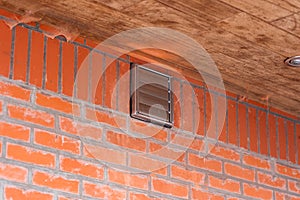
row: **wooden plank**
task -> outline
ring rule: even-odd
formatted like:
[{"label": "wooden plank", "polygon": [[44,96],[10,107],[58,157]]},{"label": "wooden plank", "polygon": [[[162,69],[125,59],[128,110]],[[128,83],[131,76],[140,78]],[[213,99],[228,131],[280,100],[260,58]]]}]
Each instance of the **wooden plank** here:
[{"label": "wooden plank", "polygon": [[160,3],[175,10],[177,10],[189,16],[193,19],[201,20],[205,20],[205,22],[210,24],[230,17],[237,14],[242,11],[237,9],[218,0],[189,0],[188,3],[184,0],[155,0]]},{"label": "wooden plank", "polygon": [[288,32],[297,36],[300,36],[300,14],[293,14],[293,15],[283,18],[282,18],[278,20],[273,22],[272,24],[284,30],[288,31]]},{"label": "wooden plank", "polygon": [[296,12],[300,11],[300,1],[298,0],[266,0],[268,1],[272,3],[273,3],[273,4],[286,9],[292,12]]},{"label": "wooden plank", "polygon": [[293,13],[292,12],[268,1],[264,0],[219,0],[230,5],[243,11],[266,21],[273,21],[280,18],[285,17]]},{"label": "wooden plank", "polygon": [[250,41],[254,44],[271,50],[283,56],[287,57],[298,54],[300,51],[300,46],[294,44],[300,44],[300,38],[290,34],[286,31],[277,28],[272,25],[251,16],[245,13],[241,13],[231,18],[219,22],[218,26],[222,27],[223,29],[227,30],[235,35],[244,39]]}]

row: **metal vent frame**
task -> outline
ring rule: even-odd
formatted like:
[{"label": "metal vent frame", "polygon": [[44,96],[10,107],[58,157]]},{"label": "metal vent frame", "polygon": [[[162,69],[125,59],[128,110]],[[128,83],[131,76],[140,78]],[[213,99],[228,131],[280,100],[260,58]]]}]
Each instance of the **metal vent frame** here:
[{"label": "metal vent frame", "polygon": [[[131,66],[130,75],[130,92],[131,96],[130,99],[130,116],[133,118],[163,126],[167,128],[171,128],[173,125],[173,102],[171,86],[171,76],[162,73],[134,63],[131,63],[130,66]],[[140,70],[144,71],[147,73],[151,73],[159,78],[161,77],[161,79],[157,79],[157,81],[163,82],[162,79],[163,79],[167,80],[165,85],[164,86],[168,90],[165,90],[165,94],[168,98],[167,99],[167,105],[168,109],[162,110],[166,112],[166,119],[162,119],[161,117],[152,115],[149,113],[142,112],[140,108],[141,101],[139,97],[140,97],[140,92],[141,92],[138,87],[139,83],[139,82],[143,82],[141,75],[138,75]],[[156,100],[158,101],[154,103],[156,104],[161,104],[161,101]],[[150,84],[146,84],[148,85],[153,86]],[[148,93],[147,95],[152,95]],[[162,102],[165,103],[166,105],[166,102]]]}]

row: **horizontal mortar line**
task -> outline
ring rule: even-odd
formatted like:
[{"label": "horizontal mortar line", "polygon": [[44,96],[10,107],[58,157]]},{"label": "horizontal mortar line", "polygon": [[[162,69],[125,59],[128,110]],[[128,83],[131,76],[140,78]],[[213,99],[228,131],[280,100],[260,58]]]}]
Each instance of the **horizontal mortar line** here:
[{"label": "horizontal mortar line", "polygon": [[[161,192],[153,191],[155,190],[151,190],[146,194],[153,195],[154,197],[163,198],[171,199],[174,200],[172,199],[177,200],[187,200],[187,198],[181,198],[173,195],[172,197],[172,194],[166,194]],[[188,190],[190,189],[188,188],[187,188]]]},{"label": "horizontal mortar line", "polygon": [[42,193],[46,193],[50,194],[54,196],[55,194],[59,194],[63,196],[66,195],[70,195],[78,197],[76,194],[76,193],[69,192],[65,192],[61,190],[55,189],[50,188],[45,186],[40,186],[32,184],[26,184],[18,182],[8,181],[0,181],[3,184],[14,187],[17,187],[26,190],[35,190]]},{"label": "horizontal mortar line", "polygon": [[6,122],[15,123],[21,125],[23,125],[29,128],[33,128],[47,131],[54,133],[55,133],[55,129],[54,128],[46,127],[45,126],[30,122],[22,120],[17,119],[15,118],[11,118],[7,116],[8,117],[4,118],[6,120],[1,120]]}]

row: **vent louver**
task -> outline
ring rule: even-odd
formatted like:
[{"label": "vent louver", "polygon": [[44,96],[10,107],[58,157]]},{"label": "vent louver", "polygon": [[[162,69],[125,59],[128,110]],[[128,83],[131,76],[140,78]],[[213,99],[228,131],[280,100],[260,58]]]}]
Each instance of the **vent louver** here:
[{"label": "vent louver", "polygon": [[135,64],[131,64],[131,116],[134,118],[153,123],[161,125],[169,128],[172,127],[172,104],[171,81],[171,77],[167,75],[161,73],[144,67],[140,65]]}]

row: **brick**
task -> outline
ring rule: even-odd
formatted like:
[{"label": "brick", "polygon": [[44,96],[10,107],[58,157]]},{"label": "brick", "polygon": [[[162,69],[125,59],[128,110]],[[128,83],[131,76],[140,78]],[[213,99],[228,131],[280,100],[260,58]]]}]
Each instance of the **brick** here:
[{"label": "brick", "polygon": [[194,109],[198,110],[195,112],[200,114],[199,115],[198,123],[195,128],[198,135],[200,135],[204,136],[204,90],[199,88],[194,88],[195,94],[195,101],[197,101],[198,106]]},{"label": "brick", "polygon": [[224,167],[225,169],[225,173],[231,176],[247,180],[252,181],[254,181],[255,177],[255,174],[253,170],[247,169],[240,166],[231,164],[229,163],[225,163]]},{"label": "brick", "polygon": [[51,153],[47,153],[43,151],[34,149],[32,148],[21,146],[16,144],[12,144],[8,143],[7,146],[7,158],[16,160],[24,162],[42,166],[49,167],[53,168],[55,165],[55,155]]},{"label": "brick", "polygon": [[0,164],[0,178],[2,179],[19,182],[23,182],[23,183],[27,182],[28,170],[25,168],[9,164],[1,163]]},{"label": "brick", "polygon": [[40,111],[29,108],[18,106],[13,105],[9,105],[7,106],[8,110],[8,115],[13,118],[29,122],[43,126],[49,127],[52,128],[54,127],[54,116],[43,111]]},{"label": "brick", "polygon": [[258,182],[259,183],[265,185],[272,186],[270,187],[275,187],[281,189],[286,189],[286,183],[285,179],[280,178],[275,176],[270,175],[259,172],[257,172]]},{"label": "brick", "polygon": [[62,197],[58,197],[58,200],[80,200],[77,198],[72,198]]},{"label": "brick", "polygon": [[13,78],[16,80],[26,81],[26,77],[27,71],[26,73],[27,66],[28,50],[27,52],[28,46],[28,29],[24,28],[20,26],[16,26],[15,40],[14,59],[14,67]]},{"label": "brick", "polygon": [[125,134],[113,132],[114,131],[108,131],[106,134],[106,141],[119,146],[135,150],[145,152],[146,150],[146,141],[145,141],[142,139],[130,136]]},{"label": "brick", "polygon": [[201,199],[205,200],[203,199],[216,200],[224,200],[224,197],[221,196],[213,193],[209,193],[209,192],[198,189],[192,188],[192,199],[197,199],[201,200],[199,199],[203,200]]},{"label": "brick", "polygon": [[152,178],[152,190],[156,192],[160,192],[161,193],[178,197],[183,198],[187,198],[188,196],[188,188],[186,185],[182,185],[164,180],[156,178]]},{"label": "brick", "polygon": [[97,105],[103,105],[104,92],[103,83],[105,77],[105,73],[103,73],[103,68],[104,62],[103,64],[104,58],[104,56],[98,52],[92,51],[91,53],[92,57],[91,74],[91,92],[92,90],[91,102]]},{"label": "brick", "polygon": [[193,149],[194,150],[198,150],[202,149],[203,145],[203,141],[198,138],[195,138],[195,135],[185,135],[181,134],[178,132],[173,132],[170,137],[171,137],[170,141],[169,142],[170,144],[174,144],[179,145],[185,148]]},{"label": "brick", "polygon": [[215,106],[214,107],[215,99],[215,94],[211,93],[207,91],[204,93],[206,100],[206,115],[204,115],[205,121],[205,135],[206,137],[215,139],[216,133],[216,122],[215,113],[211,113],[214,111],[212,110]]},{"label": "brick", "polygon": [[2,115],[3,109],[3,101],[0,100],[0,115]]},{"label": "brick", "polygon": [[0,32],[1,30],[0,39],[0,57],[1,63],[0,70],[0,74],[5,77],[8,77],[9,73],[10,65],[11,46],[12,36],[12,32],[9,27],[8,24],[7,26],[3,20],[0,20]]},{"label": "brick", "polygon": [[53,199],[53,195],[52,194],[48,194],[43,192],[37,191],[31,189],[26,190],[12,186],[6,186],[4,190],[5,198],[5,199],[16,200],[21,200],[19,199],[28,200],[42,200],[40,199],[47,200],[51,200]]},{"label": "brick", "polygon": [[228,103],[227,107],[228,105],[228,142],[231,144],[236,145],[238,144],[237,137],[238,139],[237,130],[237,123],[236,108],[237,104],[236,102],[232,100],[228,100],[227,103]]},{"label": "brick", "polygon": [[34,142],[37,144],[49,147],[60,150],[65,151],[76,154],[80,154],[80,141],[73,139],[69,137],[59,135],[45,131],[39,130],[36,129],[34,133]]},{"label": "brick", "polygon": [[270,155],[275,158],[277,158],[278,154],[277,156],[277,143],[276,128],[277,130],[276,125],[276,117],[273,115],[269,114],[268,117],[269,118],[268,125],[269,134],[270,140],[269,145],[270,143]]},{"label": "brick", "polygon": [[216,145],[211,149],[210,154],[223,158],[228,159],[234,161],[240,161],[240,154],[238,153],[233,150],[224,148],[217,145]]},{"label": "brick", "polygon": [[270,165],[269,161],[262,159],[259,158],[254,156],[249,155],[245,155],[243,158],[243,163],[247,165],[263,169],[270,170]]},{"label": "brick", "polygon": [[85,38],[81,37],[76,37],[78,38],[74,39],[74,42],[76,42],[80,44],[84,44],[85,40]]},{"label": "brick", "polygon": [[298,162],[298,166],[300,163],[300,144],[299,146],[300,140],[300,123],[297,123],[296,126],[296,141],[297,147],[298,161],[297,159]]},{"label": "brick", "polygon": [[116,100],[117,96],[116,96],[117,70],[117,61],[114,59],[107,56],[105,58],[106,64],[105,62],[106,67],[105,74],[105,92],[104,105],[109,108],[116,109]]},{"label": "brick", "polygon": [[74,55],[75,49],[73,44],[65,42],[63,42],[62,45],[62,93],[68,96],[73,96],[74,82],[75,81],[74,78],[74,60],[75,56]]},{"label": "brick", "polygon": [[[205,131],[206,137],[214,139],[217,139],[217,121],[216,114],[211,112],[216,112],[216,96],[215,94],[208,92],[205,93],[206,99],[206,106],[205,129],[206,129]],[[214,108],[215,110],[213,110]]]},{"label": "brick", "polygon": [[77,93],[77,97],[82,100],[87,101],[88,99],[88,93],[89,75],[89,63],[90,65],[88,54],[89,56],[89,50],[83,47],[79,46],[78,47],[78,52],[77,73],[77,88],[76,86]]},{"label": "brick", "polygon": [[30,99],[30,90],[23,88],[19,86],[8,83],[7,83],[0,81],[0,95],[6,96],[22,100],[27,101],[31,100]]},{"label": "brick", "polygon": [[212,187],[219,189],[224,190],[235,193],[240,193],[240,183],[236,181],[228,179],[221,179],[216,177],[210,176],[209,177],[209,185]]},{"label": "brick", "polygon": [[268,146],[269,140],[267,135],[267,131],[266,114],[267,116],[266,112],[259,110],[258,113],[258,120],[259,132],[260,144],[259,145],[260,149],[260,153],[264,155],[268,155]]},{"label": "brick", "polygon": [[184,181],[188,181],[194,183],[196,185],[198,185],[203,184],[204,178],[205,175],[203,173],[191,170],[176,166],[171,166],[171,177],[174,178],[179,179]]},{"label": "brick", "polygon": [[74,174],[78,174],[84,176],[94,178],[98,180],[102,180],[104,177],[104,171],[103,167],[99,166],[95,164],[80,160],[66,157],[61,157],[60,160],[60,169],[67,172]]},{"label": "brick", "polygon": [[296,163],[296,148],[295,131],[294,133],[295,128],[294,123],[290,121],[287,121],[287,126],[288,142],[288,160],[293,163]]},{"label": "brick", "polygon": [[68,179],[59,175],[44,173],[46,172],[35,171],[33,174],[33,184],[40,186],[44,186],[45,187],[54,189],[67,192],[74,193],[78,193],[79,187],[79,181],[74,179]]},{"label": "brick", "polygon": [[243,104],[239,103],[238,106],[238,127],[240,142],[239,146],[242,148],[247,149],[248,149],[248,142],[247,125],[246,120],[247,110],[246,106]]},{"label": "brick", "polygon": [[87,108],[86,111],[86,118],[90,120],[99,122],[103,123],[119,128],[125,128],[126,126],[126,121],[125,117],[123,117],[113,113],[109,113],[104,111],[97,110],[93,110],[89,108]]},{"label": "brick", "polygon": [[41,33],[34,31],[32,31],[31,49],[30,64],[30,73],[29,80],[30,84],[34,85],[40,88],[42,87],[43,72],[44,62],[44,35]]},{"label": "brick", "polygon": [[267,199],[272,199],[273,193],[271,190],[265,189],[261,187],[254,186],[244,183],[243,186],[244,191],[244,195],[256,198]]},{"label": "brick", "polygon": [[[164,168],[169,164],[161,161],[160,161],[152,159],[153,158],[146,157],[146,155],[130,154],[129,161],[129,166],[135,168],[148,172],[151,172],[163,169]],[[165,173],[165,170],[164,170],[160,173]]]},{"label": "brick", "polygon": [[296,181],[288,180],[288,190],[295,193],[300,194],[300,182],[298,181]]},{"label": "brick", "polygon": [[162,168],[154,169],[156,170],[152,171],[152,174],[157,175],[157,174],[161,175],[166,176],[168,171],[167,166],[168,165],[164,165]]},{"label": "brick", "polygon": [[87,196],[104,199],[117,200],[122,200],[126,198],[126,191],[115,189],[112,188],[106,185],[96,184],[88,182],[84,182],[83,185],[83,194]]},{"label": "brick", "polygon": [[108,179],[111,183],[112,182],[123,185],[146,190],[148,189],[148,180],[147,176],[130,174],[131,173],[122,172],[111,169],[109,169],[108,172]]},{"label": "brick", "polygon": [[55,39],[52,39],[48,38],[47,41],[47,46],[46,53],[47,51],[46,62],[46,77],[45,88],[54,92],[58,92],[58,85],[59,61],[59,40]]},{"label": "brick", "polygon": [[181,109],[182,104],[181,101],[182,101],[180,93],[181,89],[180,84],[180,82],[174,79],[172,79],[172,88],[173,106],[173,115],[174,127],[181,128],[181,118],[182,114]]},{"label": "brick", "polygon": [[102,136],[102,130],[100,127],[96,127],[89,124],[83,124],[72,120],[68,118],[63,117],[59,117],[60,129],[65,132],[83,137],[84,137],[96,140],[101,140]]},{"label": "brick", "polygon": [[279,143],[279,158],[285,160],[286,160],[286,149],[287,147],[286,148],[287,137],[286,139],[285,124],[284,119],[280,118],[278,118],[278,131],[279,141],[278,139]]},{"label": "brick", "polygon": [[150,197],[150,196],[146,194],[142,194],[138,193],[129,192],[129,200],[162,200],[165,198],[160,198]]},{"label": "brick", "polygon": [[119,87],[118,98],[119,99],[118,104],[118,108],[120,112],[129,113],[130,97],[129,83],[130,81],[130,74],[129,67],[130,69],[129,63],[124,63],[126,62],[119,61],[119,66],[120,70],[119,77],[120,77],[118,83]]},{"label": "brick", "polygon": [[162,145],[151,142],[149,142],[149,154],[157,156],[164,158],[170,159],[173,161],[184,162],[185,160],[185,156],[186,150],[181,150],[174,148],[173,148],[168,145]]},{"label": "brick", "polygon": [[53,109],[57,111],[63,112],[68,114],[79,115],[80,115],[80,109],[78,104],[70,102],[66,100],[56,97],[40,93],[37,93],[36,96],[36,104],[47,108]]},{"label": "brick", "polygon": [[250,150],[254,152],[258,152],[258,134],[256,122],[257,119],[256,110],[255,108],[248,107],[248,124],[249,128],[250,142]]},{"label": "brick", "polygon": [[228,197],[227,200],[242,200],[244,199],[233,197]]},{"label": "brick", "polygon": [[226,107],[225,109],[226,102],[226,98],[222,96],[217,96],[217,118],[218,122],[217,136],[218,141],[224,142],[225,144],[229,140],[227,137],[227,121],[229,120],[227,116],[226,115]]},{"label": "brick", "polygon": [[190,154],[192,153],[188,154],[188,163],[193,166],[217,172],[221,172],[222,170],[222,165],[221,161],[210,159],[197,156],[199,155]]},{"label": "brick", "polygon": [[297,117],[294,115],[285,111],[283,111],[273,107],[270,107],[270,112],[272,112],[279,115],[285,116],[292,119],[296,119],[297,121]]},{"label": "brick", "polygon": [[86,144],[85,146],[84,144],[84,155],[88,157],[96,159],[101,162],[107,162],[121,165],[125,165],[126,163],[126,152],[107,148],[106,147],[96,146]]},{"label": "brick", "polygon": [[278,200],[300,200],[300,197],[289,195],[282,193],[276,192],[275,195],[275,199]]},{"label": "brick", "polygon": [[142,122],[137,120],[131,119],[130,122],[130,130],[134,132],[137,137],[145,138],[153,138],[158,140],[165,141],[167,140],[167,133],[166,128],[161,127],[153,125],[149,123]]},{"label": "brick", "polygon": [[193,132],[193,124],[194,120],[190,120],[193,119],[193,91],[194,93],[192,86],[189,84],[183,84],[182,87],[182,93],[183,97],[182,102],[182,116],[181,114],[182,122],[182,129],[186,131]]},{"label": "brick", "polygon": [[280,174],[294,178],[296,178],[300,179],[300,170],[298,169],[285,166],[278,164],[276,164],[276,171]]},{"label": "brick", "polygon": [[20,125],[7,123],[5,122],[0,122],[0,135],[5,137],[9,137],[10,138],[24,141],[28,142],[29,141],[30,133],[30,129],[27,127]]}]

